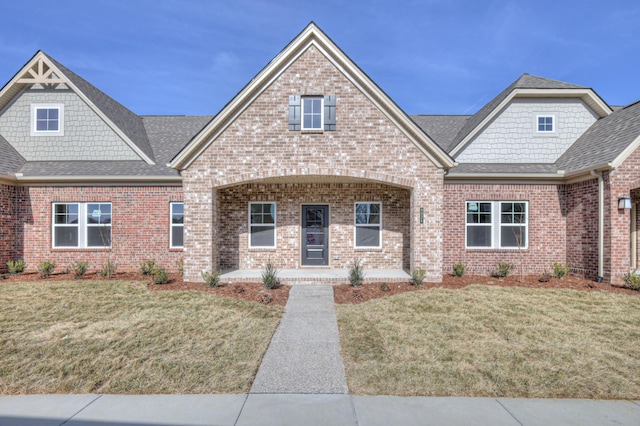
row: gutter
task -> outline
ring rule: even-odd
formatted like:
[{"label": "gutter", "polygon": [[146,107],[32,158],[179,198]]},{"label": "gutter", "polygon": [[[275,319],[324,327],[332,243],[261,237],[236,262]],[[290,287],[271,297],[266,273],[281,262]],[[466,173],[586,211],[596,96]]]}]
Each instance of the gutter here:
[{"label": "gutter", "polygon": [[11,179],[18,184],[54,184],[59,183],[73,185],[102,184],[109,184],[113,183],[124,184],[143,184],[147,183],[152,184],[174,184],[181,185],[182,181],[182,176],[94,176],[96,175],[78,176],[23,176],[21,172]]},{"label": "gutter", "polygon": [[598,271],[597,282],[602,282],[604,273],[604,185],[603,174],[594,170],[591,170],[590,174],[598,179]]}]

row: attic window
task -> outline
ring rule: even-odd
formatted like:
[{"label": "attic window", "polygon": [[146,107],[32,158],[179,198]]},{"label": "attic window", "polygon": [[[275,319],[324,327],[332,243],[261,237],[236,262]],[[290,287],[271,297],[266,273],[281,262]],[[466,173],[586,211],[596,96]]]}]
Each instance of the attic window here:
[{"label": "attic window", "polygon": [[537,115],[537,133],[551,133],[555,131],[554,122],[556,118],[552,115]]},{"label": "attic window", "polygon": [[289,96],[289,130],[294,131],[313,132],[332,131],[336,131],[336,96],[331,95],[327,96]]},{"label": "attic window", "polygon": [[62,136],[64,133],[63,129],[64,115],[64,104],[31,104],[31,136]]}]

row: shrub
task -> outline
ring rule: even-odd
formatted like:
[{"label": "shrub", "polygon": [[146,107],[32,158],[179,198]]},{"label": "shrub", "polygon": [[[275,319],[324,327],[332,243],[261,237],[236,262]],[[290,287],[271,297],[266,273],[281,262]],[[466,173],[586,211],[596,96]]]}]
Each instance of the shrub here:
[{"label": "shrub", "polygon": [[153,280],[154,284],[166,284],[168,281],[168,277],[166,269],[162,267],[156,267],[153,272]]},{"label": "shrub", "polygon": [[359,259],[354,259],[353,263],[349,270],[348,276],[350,284],[355,287],[360,285],[363,283],[365,275],[364,274],[364,267]]},{"label": "shrub", "polygon": [[458,277],[462,277],[465,273],[466,269],[466,267],[462,262],[458,262],[454,264],[452,268],[453,270],[453,275]]},{"label": "shrub", "polygon": [[638,275],[637,271],[633,271],[623,275],[622,278],[625,284],[625,286],[631,289],[638,291],[640,291],[640,275]]},{"label": "shrub", "polygon": [[277,282],[278,282],[277,278],[278,270],[274,266],[269,260],[266,266],[262,273],[262,283],[266,289],[271,289],[277,286]]},{"label": "shrub", "polygon": [[176,261],[176,264],[178,272],[182,277],[184,274],[184,260],[182,257]]},{"label": "shrub", "polygon": [[140,263],[140,271],[143,275],[148,276],[149,276],[153,275],[156,268],[156,265],[154,260],[146,260]]},{"label": "shrub", "polygon": [[411,272],[411,282],[414,286],[418,287],[421,286],[426,276],[426,271],[423,269],[416,269]]},{"label": "shrub", "polygon": [[552,267],[553,271],[553,275],[554,277],[559,279],[564,277],[564,276],[568,274],[569,270],[569,265],[568,263],[564,264],[560,263],[554,263]]},{"label": "shrub", "polygon": [[74,277],[78,279],[83,277],[87,270],[89,265],[89,261],[75,261],[75,260],[71,263],[70,268],[74,273]]},{"label": "shrub", "polygon": [[8,268],[9,272],[10,276],[11,275],[19,274],[23,272],[27,265],[23,259],[20,259],[16,261],[9,260],[6,264]]},{"label": "shrub", "polygon": [[382,283],[380,286],[380,290],[384,292],[388,292],[390,289],[386,283]]},{"label": "shrub", "polygon": [[218,287],[220,283],[220,278],[221,272],[218,270],[211,270],[209,271],[203,271],[202,270],[201,275],[204,280],[206,285],[209,287],[213,288],[214,287]]},{"label": "shrub", "polygon": [[117,264],[109,259],[108,259],[103,266],[102,269],[97,272],[98,275],[110,278],[113,278],[117,269]]},{"label": "shrub", "polygon": [[273,301],[273,297],[269,293],[262,291],[259,295],[259,303],[264,304],[266,305],[271,303]]},{"label": "shrub", "polygon": [[516,267],[512,264],[511,264],[504,262],[499,262],[497,265],[497,271],[495,272],[495,276],[501,278],[503,278],[509,275],[509,273]]},{"label": "shrub", "polygon": [[37,265],[37,269],[39,273],[40,278],[49,278],[56,266],[55,262],[50,260],[46,260],[41,262]]}]

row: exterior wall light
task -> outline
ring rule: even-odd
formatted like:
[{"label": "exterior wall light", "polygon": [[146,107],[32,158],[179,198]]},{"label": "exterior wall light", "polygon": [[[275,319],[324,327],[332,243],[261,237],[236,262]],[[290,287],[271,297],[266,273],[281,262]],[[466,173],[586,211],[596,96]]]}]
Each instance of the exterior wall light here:
[{"label": "exterior wall light", "polygon": [[621,209],[631,209],[632,207],[632,202],[631,198],[627,197],[620,197],[618,200],[618,208]]}]

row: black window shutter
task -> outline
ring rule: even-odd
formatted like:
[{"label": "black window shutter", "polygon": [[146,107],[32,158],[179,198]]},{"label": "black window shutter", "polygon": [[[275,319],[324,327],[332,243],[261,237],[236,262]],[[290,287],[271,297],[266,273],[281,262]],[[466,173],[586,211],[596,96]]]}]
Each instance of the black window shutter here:
[{"label": "black window shutter", "polygon": [[289,96],[289,130],[301,130],[301,96]]},{"label": "black window shutter", "polygon": [[336,95],[329,95],[324,97],[324,131],[336,131]]}]

